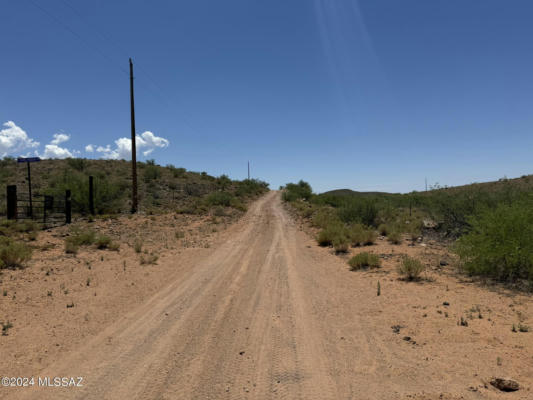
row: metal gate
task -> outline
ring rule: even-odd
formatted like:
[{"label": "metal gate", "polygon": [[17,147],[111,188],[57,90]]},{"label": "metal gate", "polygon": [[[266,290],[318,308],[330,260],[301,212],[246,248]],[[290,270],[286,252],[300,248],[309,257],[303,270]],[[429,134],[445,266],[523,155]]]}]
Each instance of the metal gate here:
[{"label": "metal gate", "polygon": [[67,190],[64,198],[55,198],[49,195],[36,194],[30,197],[29,193],[17,193],[17,186],[7,186],[7,218],[15,220],[33,220],[36,222],[40,222],[46,225],[54,224],[71,223],[71,195],[70,190]]}]

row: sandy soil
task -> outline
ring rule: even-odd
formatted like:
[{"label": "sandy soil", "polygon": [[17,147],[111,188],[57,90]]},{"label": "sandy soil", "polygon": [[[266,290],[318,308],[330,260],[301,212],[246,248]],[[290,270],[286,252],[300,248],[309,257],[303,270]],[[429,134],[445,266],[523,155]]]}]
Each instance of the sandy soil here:
[{"label": "sandy soil", "polygon": [[[209,248],[186,250],[168,248],[158,265],[121,270],[116,266],[104,279],[114,280],[122,307],[116,307],[112,319],[88,330],[83,327],[106,314],[111,304],[94,302],[93,288],[87,289],[84,274],[71,289],[82,293],[73,308],[44,311],[47,298],[43,272],[39,301],[29,295],[37,323],[26,330],[17,323],[7,337],[1,337],[2,375],[84,377],[82,388],[0,388],[0,397],[48,399],[271,399],[531,399],[533,378],[533,333],[512,333],[512,324],[533,322],[531,297],[495,288],[486,288],[455,275],[449,268],[436,268],[438,261],[447,255],[439,245],[427,243],[393,246],[383,241],[362,250],[383,254],[383,268],[371,271],[350,272],[345,260],[320,247],[283,209],[278,193],[273,191],[252,205],[245,217],[211,239]],[[416,283],[400,281],[395,270],[401,252],[419,256],[429,264],[427,280]],[[522,385],[520,391],[502,394],[488,383],[493,376],[511,377]],[[39,343],[51,335],[42,331],[51,328],[66,350],[49,349],[45,357]],[[62,325],[72,326],[70,318],[76,319],[78,329],[62,330]],[[33,323],[27,307],[24,321]],[[39,315],[44,312],[50,320],[47,325]],[[382,295],[377,296],[376,286],[379,279]],[[93,252],[86,257],[98,257],[102,252]],[[458,325],[461,316],[469,326]],[[69,295],[62,295],[65,303],[71,300]],[[53,285],[61,284],[58,276]]]}]

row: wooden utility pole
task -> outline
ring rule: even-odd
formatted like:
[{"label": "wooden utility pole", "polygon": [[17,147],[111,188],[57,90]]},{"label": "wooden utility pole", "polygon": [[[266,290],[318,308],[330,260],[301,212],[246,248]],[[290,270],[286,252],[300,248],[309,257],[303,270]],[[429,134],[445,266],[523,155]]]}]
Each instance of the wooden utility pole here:
[{"label": "wooden utility pole", "polygon": [[250,163],[248,160],[248,180],[250,180]]},{"label": "wooden utility pole", "polygon": [[131,116],[131,140],[132,162],[132,205],[131,212],[136,213],[138,209],[137,183],[136,146],[135,120],[134,101],[133,65],[131,57],[129,60],[130,78],[130,94]]}]

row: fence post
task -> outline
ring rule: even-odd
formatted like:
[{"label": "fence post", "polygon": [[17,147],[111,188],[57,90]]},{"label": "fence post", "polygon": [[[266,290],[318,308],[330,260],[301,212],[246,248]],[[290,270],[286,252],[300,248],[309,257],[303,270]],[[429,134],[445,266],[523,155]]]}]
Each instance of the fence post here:
[{"label": "fence post", "polygon": [[8,185],[7,188],[7,218],[11,220],[12,219],[17,219],[17,189],[16,185]]},{"label": "fence post", "polygon": [[94,191],[93,176],[89,176],[89,208],[90,214],[94,216],[95,215],[94,202]]},{"label": "fence post", "polygon": [[70,224],[71,222],[71,192],[70,190],[66,190],[65,201],[65,208],[66,224]]}]

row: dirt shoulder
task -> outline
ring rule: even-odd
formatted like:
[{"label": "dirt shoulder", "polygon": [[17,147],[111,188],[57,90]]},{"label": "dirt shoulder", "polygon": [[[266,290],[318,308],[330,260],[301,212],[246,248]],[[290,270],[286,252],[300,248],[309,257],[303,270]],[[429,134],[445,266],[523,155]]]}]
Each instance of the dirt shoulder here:
[{"label": "dirt shoulder", "polygon": [[[323,286],[327,287],[327,281],[337,280],[337,291],[330,294],[339,298],[339,302],[350,302],[351,317],[344,311],[346,318],[358,321],[367,334],[372,336],[369,352],[374,353],[373,366],[384,355],[390,379],[382,381],[410,398],[423,399],[515,398],[526,399],[533,398],[533,295],[468,277],[458,271],[454,264],[454,256],[449,250],[449,244],[426,238],[414,243],[405,236],[401,244],[393,245],[380,236],[374,245],[350,248],[348,254],[336,255],[332,247],[320,247],[315,240],[318,230],[312,227],[306,219],[299,218],[288,204],[283,204],[307,245],[309,255],[326,263],[323,268],[330,273],[317,272],[322,278]],[[427,267],[420,282],[408,282],[401,279],[397,269],[404,254],[419,260]],[[349,271],[348,259],[362,251],[380,255],[381,267],[377,269]],[[512,393],[503,393],[492,387],[489,380],[494,377],[509,377],[522,384],[522,390]],[[349,288],[352,292],[351,296],[342,299],[342,293]],[[519,326],[529,328],[529,332],[519,332]],[[379,281],[380,295],[376,295]]]},{"label": "dirt shoulder", "polygon": [[[40,232],[36,241],[30,243],[34,249],[32,258],[26,269],[14,270],[1,270],[0,275],[0,322],[13,324],[0,339],[0,357],[4,371],[11,376],[23,376],[32,375],[80,344],[100,332],[119,317],[143,302],[179,275],[188,259],[205,256],[212,252],[212,246],[225,237],[227,228],[238,220],[240,213],[226,216],[209,217],[170,213],[152,216],[140,215],[98,219],[92,223],[83,221],[73,224],[83,230],[89,229],[107,235],[120,245],[119,251],[99,250],[92,246],[81,246],[76,255],[65,254],[65,240],[70,234],[70,227],[64,226]],[[141,264],[142,258],[146,260],[158,258],[154,264]],[[135,244],[143,244],[139,254],[135,249]]]}]

